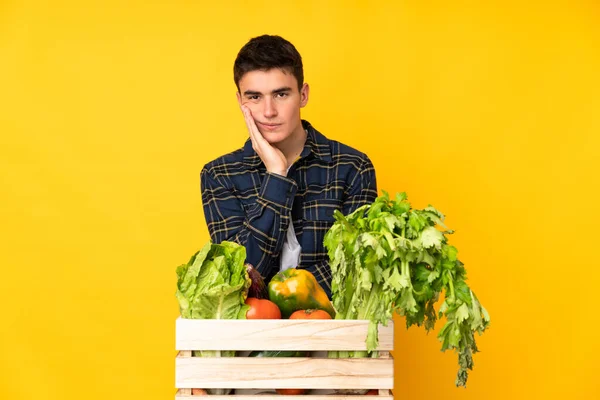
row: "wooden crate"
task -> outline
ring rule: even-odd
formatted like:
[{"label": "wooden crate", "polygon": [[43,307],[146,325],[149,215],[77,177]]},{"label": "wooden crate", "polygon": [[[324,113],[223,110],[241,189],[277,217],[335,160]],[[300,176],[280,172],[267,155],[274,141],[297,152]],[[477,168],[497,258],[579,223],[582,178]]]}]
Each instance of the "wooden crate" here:
[{"label": "wooden crate", "polygon": [[[191,388],[273,389],[284,388],[327,389],[379,389],[379,400],[393,400],[391,393],[394,378],[393,361],[389,353],[393,348],[393,321],[387,327],[379,326],[379,344],[380,358],[335,359],[311,357],[279,358],[233,357],[211,358],[191,357],[192,350],[234,350],[238,351],[277,350],[330,351],[340,350],[357,351],[366,350],[366,339],[369,321],[363,320],[203,320],[177,318],[176,323],[176,348],[179,352],[176,358],[176,399],[181,400],[200,397],[191,395]],[[290,400],[328,400],[356,399],[357,395],[322,395],[308,394],[296,396],[266,395],[231,395],[223,396],[211,395],[211,400],[255,400],[259,398],[267,400],[274,398]]]}]

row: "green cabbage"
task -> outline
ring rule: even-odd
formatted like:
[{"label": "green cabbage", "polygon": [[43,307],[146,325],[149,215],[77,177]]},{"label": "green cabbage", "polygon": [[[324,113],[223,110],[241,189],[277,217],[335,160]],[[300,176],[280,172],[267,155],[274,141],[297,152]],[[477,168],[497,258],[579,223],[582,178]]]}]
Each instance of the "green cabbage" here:
[{"label": "green cabbage", "polygon": [[[199,251],[194,254],[187,264],[180,265],[176,270],[177,278],[177,286],[176,297],[179,303],[181,318],[202,319],[245,319],[249,308],[245,302],[251,282],[244,264],[246,256],[246,251],[245,247],[232,242],[223,241],[219,244],[208,243]],[[193,357],[235,357],[236,351],[193,351]],[[208,394],[228,394],[231,389],[207,389]]]},{"label": "green cabbage", "polygon": [[181,315],[184,318],[201,319],[245,319],[245,314],[249,307],[245,305],[247,291],[251,283],[244,265],[246,254],[245,247],[232,242],[224,241],[220,244],[208,243],[190,259],[189,263],[178,266],[176,271],[178,279],[176,296],[179,302]]}]

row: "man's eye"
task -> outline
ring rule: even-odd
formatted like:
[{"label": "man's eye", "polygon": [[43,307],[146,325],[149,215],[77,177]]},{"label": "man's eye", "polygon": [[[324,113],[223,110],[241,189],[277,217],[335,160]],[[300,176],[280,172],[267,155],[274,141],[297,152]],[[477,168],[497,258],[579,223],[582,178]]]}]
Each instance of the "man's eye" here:
[{"label": "man's eye", "polygon": [[276,94],[279,98],[283,98],[288,96],[288,93],[278,93]]},{"label": "man's eye", "polygon": [[257,95],[252,95],[247,97],[251,100],[256,100],[260,97]]}]

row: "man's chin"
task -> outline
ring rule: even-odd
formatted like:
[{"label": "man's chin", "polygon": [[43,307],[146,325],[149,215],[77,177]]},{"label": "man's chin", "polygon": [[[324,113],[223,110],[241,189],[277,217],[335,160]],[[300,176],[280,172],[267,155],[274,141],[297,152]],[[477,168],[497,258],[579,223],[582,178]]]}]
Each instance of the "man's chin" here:
[{"label": "man's chin", "polygon": [[269,144],[274,145],[280,143],[290,136],[288,135],[278,132],[264,132],[260,131],[263,137]]}]

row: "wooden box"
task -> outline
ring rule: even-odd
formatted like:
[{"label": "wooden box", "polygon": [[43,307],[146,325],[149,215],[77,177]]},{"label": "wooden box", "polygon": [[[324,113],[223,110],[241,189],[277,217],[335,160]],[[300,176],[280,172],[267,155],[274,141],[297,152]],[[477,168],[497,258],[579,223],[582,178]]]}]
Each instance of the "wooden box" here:
[{"label": "wooden box", "polygon": [[[394,400],[389,390],[393,388],[394,373],[393,361],[389,353],[393,348],[393,321],[386,327],[379,325],[379,344],[380,358],[360,358],[328,359],[325,351],[355,351],[366,350],[366,339],[369,321],[360,320],[206,320],[177,318],[176,323],[176,385],[177,391],[176,400],[191,399],[191,388],[274,389],[288,388],[301,389],[379,389],[378,398],[382,400]],[[258,357],[223,357],[217,358],[191,357],[192,350],[235,350],[241,352],[259,350],[299,350],[321,353],[321,357],[268,358]],[[210,395],[211,400],[255,400],[259,397],[266,400],[275,398],[289,400],[338,400],[362,397],[355,395],[321,394],[326,390],[311,390],[307,395],[241,395],[237,394],[224,396]]]}]

